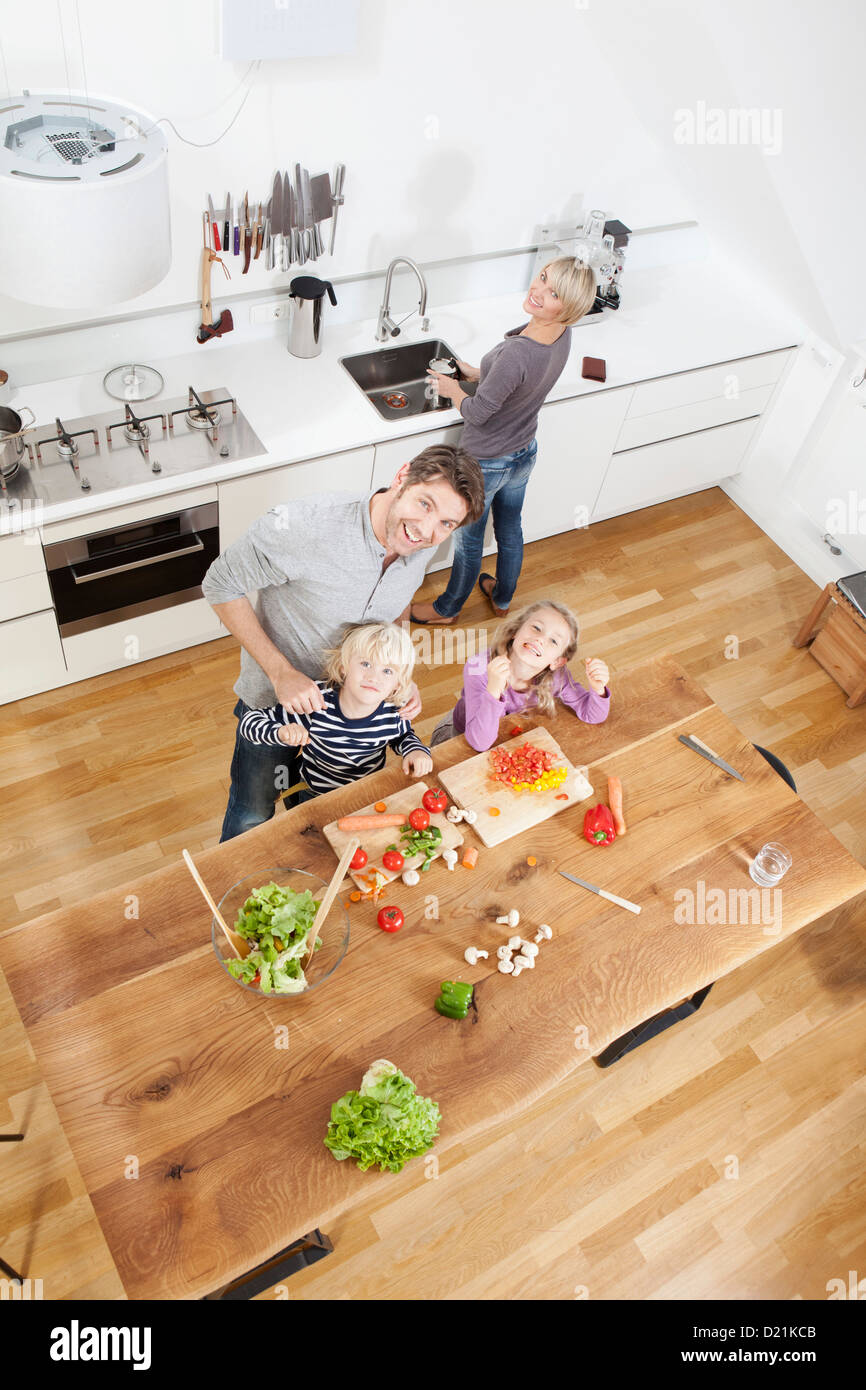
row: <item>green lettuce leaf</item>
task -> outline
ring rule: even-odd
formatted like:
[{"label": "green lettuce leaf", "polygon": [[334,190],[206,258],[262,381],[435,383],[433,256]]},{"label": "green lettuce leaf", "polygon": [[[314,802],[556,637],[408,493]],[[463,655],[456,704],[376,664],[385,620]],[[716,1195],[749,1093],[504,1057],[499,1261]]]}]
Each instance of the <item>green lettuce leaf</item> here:
[{"label": "green lettuce leaf", "polygon": [[422,1154],[431,1148],[438,1132],[441,1115],[436,1103],[418,1095],[414,1083],[390,1062],[382,1059],[372,1064],[362,1080],[360,1091],[350,1091],[333,1104],[325,1144],[337,1159],[355,1158],[359,1168],[365,1171],[378,1162],[380,1171],[399,1172],[409,1159]]}]

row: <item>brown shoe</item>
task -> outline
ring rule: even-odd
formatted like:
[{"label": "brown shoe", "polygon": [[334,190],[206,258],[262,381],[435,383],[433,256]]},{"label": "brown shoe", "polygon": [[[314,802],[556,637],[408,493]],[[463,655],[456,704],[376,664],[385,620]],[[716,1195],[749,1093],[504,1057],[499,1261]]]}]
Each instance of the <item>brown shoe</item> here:
[{"label": "brown shoe", "polygon": [[[496,582],[495,577],[487,573],[481,573],[479,580],[479,587],[481,591],[489,601],[495,615],[499,617],[503,617],[507,615],[510,609],[506,608],[499,608],[494,604],[491,596]],[[486,586],[485,581],[490,581]]]}]

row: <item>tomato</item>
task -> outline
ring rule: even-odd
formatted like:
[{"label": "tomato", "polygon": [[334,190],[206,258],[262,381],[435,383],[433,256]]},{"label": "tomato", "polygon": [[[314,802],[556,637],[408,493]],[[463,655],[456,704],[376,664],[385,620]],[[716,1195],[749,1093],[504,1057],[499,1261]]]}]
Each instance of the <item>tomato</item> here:
[{"label": "tomato", "polygon": [[390,871],[397,872],[402,870],[404,863],[404,857],[396,848],[392,847],[387,850],[383,855],[382,861],[384,868]]},{"label": "tomato", "polygon": [[257,972],[254,976],[251,981],[250,980],[251,985],[256,985],[260,984],[260,972]]},{"label": "tomato", "polygon": [[415,830],[420,831],[424,831],[429,827],[430,819],[428,811],[421,808],[416,808],[408,816],[410,826]]},{"label": "tomato", "polygon": [[379,927],[386,932],[395,932],[401,929],[404,923],[404,915],[401,909],[395,906],[387,906],[380,909],[377,916],[377,922]]},{"label": "tomato", "polygon": [[350,870],[359,870],[364,868],[368,861],[368,855],[362,848],[358,848],[349,864]]},{"label": "tomato", "polygon": [[448,805],[448,799],[443,790],[437,788],[426,791],[422,798],[422,803],[429,813],[440,813],[445,811]]}]

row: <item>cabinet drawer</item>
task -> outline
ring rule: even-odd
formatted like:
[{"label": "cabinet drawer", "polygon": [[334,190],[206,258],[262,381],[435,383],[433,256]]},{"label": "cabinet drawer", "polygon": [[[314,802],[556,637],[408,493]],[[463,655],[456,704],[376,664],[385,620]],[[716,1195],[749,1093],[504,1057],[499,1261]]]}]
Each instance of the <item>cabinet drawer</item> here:
[{"label": "cabinet drawer", "polygon": [[126,621],[107,625],[65,638],[63,646],[70,679],[76,681],[224,636],[226,632],[210,605],[202,598],[183,603]]},{"label": "cabinet drawer", "polygon": [[649,444],[759,415],[763,412],[774,389],[773,384],[742,391],[734,398],[718,397],[626,420],[617,439],[616,450],[620,451]]},{"label": "cabinet drawer", "polygon": [[635,388],[628,412],[628,419],[671,410],[713,399],[733,399],[754,388],[774,385],[781,375],[792,349],[783,349],[746,358],[732,360],[695,371],[674,374],[639,384]]},{"label": "cabinet drawer", "polygon": [[51,591],[44,571],[0,582],[0,622],[30,614],[34,614],[52,607]]},{"label": "cabinet drawer", "polygon": [[660,501],[698,491],[738,472],[758,421],[749,419],[612,455],[592,520],[614,516]]},{"label": "cabinet drawer", "polygon": [[45,574],[46,570],[40,533],[34,529],[0,537],[0,583],[34,574]]},{"label": "cabinet drawer", "polygon": [[0,627],[0,649],[2,656],[0,663],[0,702],[4,703],[49,689],[66,681],[67,673],[57,624],[53,609],[4,622]]}]

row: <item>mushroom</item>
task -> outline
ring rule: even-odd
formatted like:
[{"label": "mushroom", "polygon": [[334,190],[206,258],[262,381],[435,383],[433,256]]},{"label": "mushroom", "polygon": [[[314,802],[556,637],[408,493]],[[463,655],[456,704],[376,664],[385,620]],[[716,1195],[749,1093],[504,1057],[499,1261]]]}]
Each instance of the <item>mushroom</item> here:
[{"label": "mushroom", "polygon": [[442,851],[442,857],[449,871],[453,871],[458,858],[458,852],[453,847]]},{"label": "mushroom", "polygon": [[499,972],[506,974],[512,974],[514,971],[514,965],[510,959],[500,959],[498,966]]},{"label": "mushroom", "polygon": [[515,968],[519,967],[523,968],[532,969],[535,967],[535,963],[534,958],[519,953],[514,959]]},{"label": "mushroom", "polygon": [[521,938],[514,936],[509,939],[507,944],[512,951],[516,951],[520,949],[522,943]]},{"label": "mushroom", "polygon": [[464,953],[464,958],[468,964],[474,966],[477,962],[479,958],[488,958],[488,952],[474,947],[468,947]]},{"label": "mushroom", "polygon": [[531,958],[536,957],[539,953],[539,945],[524,940],[521,943],[522,954]]},{"label": "mushroom", "polygon": [[512,953],[512,948],[508,945],[502,945],[497,950],[497,956],[499,960],[510,960]]},{"label": "mushroom", "polygon": [[511,909],[507,915],[499,916],[496,920],[497,924],[506,924],[512,929],[518,925],[520,920],[520,913],[515,909]]},{"label": "mushroom", "polygon": [[418,884],[420,880],[420,876],[419,872],[413,869],[409,869],[402,873],[402,881],[408,886],[414,886]]},{"label": "mushroom", "polygon": [[463,820],[465,813],[455,805],[452,804],[448,809],[446,813],[446,819],[450,822],[456,824]]},{"label": "mushroom", "polygon": [[519,958],[513,962],[512,978],[517,978],[522,971],[523,967],[520,963],[520,958]]},{"label": "mushroom", "polygon": [[550,940],[553,934],[549,925],[541,923],[534,939],[536,944],[543,940]]},{"label": "mushroom", "polygon": [[464,810],[462,813],[463,819],[467,824],[472,825],[477,821],[477,812],[470,810]]}]

